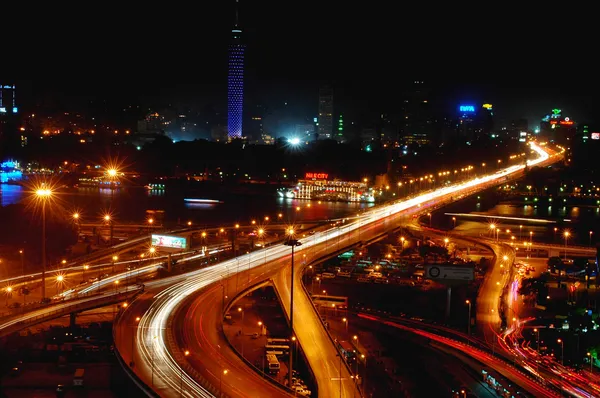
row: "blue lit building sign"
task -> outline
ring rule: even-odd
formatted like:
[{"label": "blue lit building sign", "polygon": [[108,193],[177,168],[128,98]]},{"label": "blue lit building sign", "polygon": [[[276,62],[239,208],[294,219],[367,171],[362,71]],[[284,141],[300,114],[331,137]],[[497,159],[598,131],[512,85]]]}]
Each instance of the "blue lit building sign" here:
[{"label": "blue lit building sign", "polygon": [[5,113],[7,112],[5,107],[0,107],[0,113]]},{"label": "blue lit building sign", "polygon": [[18,108],[17,107],[13,107],[12,110],[13,113],[17,113],[18,112]]},{"label": "blue lit building sign", "polygon": [[470,113],[474,113],[475,111],[475,106],[473,105],[461,105],[459,108],[460,112]]},{"label": "blue lit building sign", "polygon": [[9,160],[2,163],[0,163],[0,183],[6,183],[10,181],[20,181],[22,178],[22,173],[19,163],[13,160]]}]

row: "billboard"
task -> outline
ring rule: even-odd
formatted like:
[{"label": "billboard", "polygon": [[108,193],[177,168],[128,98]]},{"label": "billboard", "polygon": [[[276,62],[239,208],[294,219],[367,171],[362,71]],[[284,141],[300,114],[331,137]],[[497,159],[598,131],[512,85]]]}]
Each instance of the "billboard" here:
[{"label": "billboard", "polygon": [[472,281],[474,278],[474,267],[459,267],[455,266],[435,265],[426,265],[426,278],[434,280],[441,282],[448,281]]},{"label": "billboard", "polygon": [[592,132],[591,135],[591,139],[596,140],[600,140],[600,132]]},{"label": "billboard", "polygon": [[459,111],[461,112],[465,112],[474,113],[475,111],[475,106],[473,105],[462,105],[459,107]]},{"label": "billboard", "polygon": [[152,234],[152,246],[157,247],[167,248],[174,249],[187,249],[187,239],[183,237],[178,236],[158,235]]}]

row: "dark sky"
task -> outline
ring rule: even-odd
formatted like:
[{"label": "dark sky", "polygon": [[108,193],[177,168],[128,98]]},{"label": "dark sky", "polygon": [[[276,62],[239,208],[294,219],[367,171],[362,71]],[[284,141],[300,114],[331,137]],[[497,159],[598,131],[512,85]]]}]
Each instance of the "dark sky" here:
[{"label": "dark sky", "polygon": [[[561,24],[548,24],[544,10],[501,7],[490,3],[480,8],[456,4],[445,6],[429,2],[415,6],[386,1],[365,2],[241,0],[240,23],[247,46],[247,103],[265,103],[273,107],[287,100],[309,114],[316,111],[316,97],[319,83],[332,83],[336,89],[336,105],[347,110],[368,109],[374,112],[393,111],[400,99],[398,92],[404,83],[417,79],[431,81],[440,96],[448,97],[448,102],[492,102],[500,116],[537,118],[548,109],[558,106],[577,119],[597,119],[600,93],[599,75],[592,56],[595,51],[593,26],[582,21],[583,12],[561,20]],[[17,71],[33,96],[58,92],[70,100],[81,96],[167,99],[179,97],[201,104],[209,103],[224,106],[226,99],[227,46],[235,14],[232,0],[218,0],[209,4],[163,4],[128,10],[99,9],[85,19],[43,26],[33,43],[28,44],[23,59],[27,65]]]}]

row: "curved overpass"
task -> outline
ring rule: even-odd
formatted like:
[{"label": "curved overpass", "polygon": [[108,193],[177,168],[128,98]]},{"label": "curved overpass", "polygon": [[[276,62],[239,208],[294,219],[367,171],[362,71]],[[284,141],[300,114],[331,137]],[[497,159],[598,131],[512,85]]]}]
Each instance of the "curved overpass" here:
[{"label": "curved overpass", "polygon": [[[214,386],[218,378],[220,386],[224,389],[230,386],[230,393],[241,392],[241,396],[249,396],[244,387],[238,388],[238,383],[243,383],[245,376],[229,373],[224,377],[222,371],[213,374],[213,380],[192,373],[193,378],[183,370],[189,366],[173,338],[173,332],[177,332],[177,325],[173,324],[172,314],[186,302],[189,297],[201,291],[215,295],[216,288],[205,289],[211,285],[227,279],[222,290],[228,289],[237,278],[228,278],[232,274],[236,274],[236,261],[247,265],[248,274],[255,272],[254,280],[267,278],[270,272],[287,265],[290,249],[282,245],[277,245],[195,272],[184,280],[146,298],[130,308],[117,326],[123,330],[131,329],[131,348],[127,354],[126,339],[117,339],[117,346],[122,355],[133,360],[135,373],[162,396],[173,396],[178,395],[198,397],[210,396],[216,393]],[[393,224],[400,217],[455,198],[465,196],[512,178],[520,177],[525,166],[520,165],[507,168],[494,174],[439,189],[407,200],[378,207],[354,218],[342,227],[337,227],[315,233],[295,252],[299,254],[312,250],[316,252],[333,250],[334,241],[364,240],[393,228]],[[310,322],[303,326],[296,324],[295,332],[304,348],[312,344],[316,345],[317,356],[325,357],[317,364],[313,355],[307,355],[310,365],[317,377],[320,396],[350,396],[356,391],[350,383],[339,383],[339,365],[331,366],[335,361],[331,343],[311,327],[317,325],[309,315]],[[205,367],[220,370],[227,366],[222,357],[213,352],[210,356],[201,358],[198,363]],[[560,154],[550,155],[533,143],[531,148],[541,154],[537,160],[527,162],[529,165],[548,164],[560,159]],[[220,314],[201,328],[217,329],[214,322],[219,320]],[[213,300],[209,306],[214,313],[220,313]],[[300,304],[301,311],[309,313],[305,300],[305,305]],[[136,315],[141,317],[139,323],[133,324]],[[280,286],[280,292],[284,298],[286,289]],[[342,380],[349,374],[342,369]],[[295,300],[304,300],[295,294]],[[338,383],[331,383],[332,379],[337,379]]]}]

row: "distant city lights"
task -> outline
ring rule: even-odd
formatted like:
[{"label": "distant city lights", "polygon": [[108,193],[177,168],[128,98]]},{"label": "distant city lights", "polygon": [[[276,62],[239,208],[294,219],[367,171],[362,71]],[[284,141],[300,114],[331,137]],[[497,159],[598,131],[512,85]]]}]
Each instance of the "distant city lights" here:
[{"label": "distant city lights", "polygon": [[293,138],[288,139],[288,143],[293,146],[297,146],[301,144],[301,140],[300,139],[296,137],[291,137]]}]

